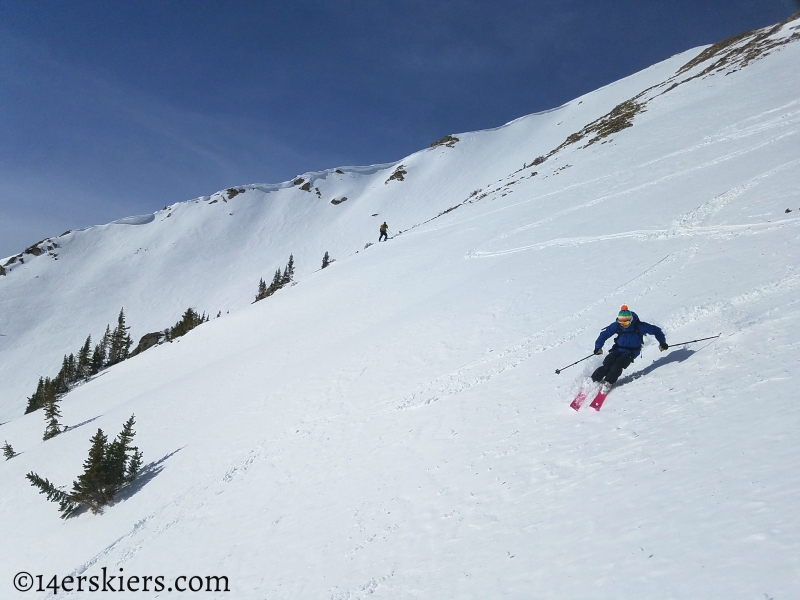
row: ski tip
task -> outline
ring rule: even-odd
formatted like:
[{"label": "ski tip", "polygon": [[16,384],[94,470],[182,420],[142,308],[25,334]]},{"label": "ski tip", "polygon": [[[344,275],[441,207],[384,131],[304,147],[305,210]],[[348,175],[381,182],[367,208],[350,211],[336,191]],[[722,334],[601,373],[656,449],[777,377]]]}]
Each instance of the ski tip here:
[{"label": "ski tip", "polygon": [[594,409],[594,410],[599,412],[605,400],[605,396],[601,397],[597,396],[590,405],[590,408]]}]

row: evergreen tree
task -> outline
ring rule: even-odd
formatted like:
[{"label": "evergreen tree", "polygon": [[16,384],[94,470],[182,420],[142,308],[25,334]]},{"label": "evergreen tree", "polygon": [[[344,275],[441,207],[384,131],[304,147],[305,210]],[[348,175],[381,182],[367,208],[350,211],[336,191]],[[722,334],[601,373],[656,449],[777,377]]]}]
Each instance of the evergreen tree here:
[{"label": "evergreen tree", "polygon": [[115,439],[107,446],[105,454],[106,465],[105,470],[108,475],[107,484],[117,489],[132,481],[141,466],[141,453],[131,443],[135,434],[133,427],[135,423],[135,418],[133,414],[124,425],[122,430]]},{"label": "evergreen tree", "polygon": [[101,344],[97,344],[94,348],[91,359],[90,364],[90,371],[91,375],[97,374],[103,367],[105,363],[105,355]]},{"label": "evergreen tree", "polygon": [[68,385],[69,370],[68,357],[64,355],[61,368],[59,372],[53,381],[55,386],[55,394],[63,394],[67,392],[69,388]]},{"label": "evergreen tree", "polygon": [[275,273],[272,281],[269,287],[267,295],[270,295],[279,289],[282,285],[282,278],[280,269],[277,269]]},{"label": "evergreen tree", "polygon": [[6,441],[2,447],[3,453],[6,459],[9,460],[17,455],[12,446]]},{"label": "evergreen tree", "polygon": [[45,494],[48,500],[59,503],[59,509],[62,513],[61,518],[67,518],[79,510],[80,505],[72,501],[69,494],[57,488],[48,480],[42,478],[34,472],[30,472],[26,476],[33,486],[38,488],[41,493]]},{"label": "evergreen tree", "polygon": [[101,368],[109,365],[109,355],[112,335],[110,325],[107,325],[106,329],[100,343],[100,353],[103,359],[103,363]]},{"label": "evergreen tree", "polygon": [[108,365],[114,365],[126,359],[130,350],[132,343],[129,333],[129,327],[126,326],[125,322],[124,307],[118,315],[118,322],[110,337],[110,341],[108,361]]},{"label": "evergreen tree", "polygon": [[68,386],[73,383],[77,381],[77,362],[75,358],[74,354],[71,353],[67,358],[67,365],[66,377],[65,379]]},{"label": "evergreen tree", "polygon": [[267,286],[262,277],[258,285],[258,291],[255,300],[257,301],[265,297],[266,297]]},{"label": "evergreen tree", "polygon": [[102,429],[98,429],[97,433],[90,439],[91,445],[88,456],[83,465],[84,471],[73,484],[73,489],[70,495],[73,500],[90,508],[93,513],[97,513],[101,507],[109,503],[113,498],[108,485],[109,476],[108,467],[108,461],[106,457],[107,443],[107,438]]},{"label": "evergreen tree", "polygon": [[143,454],[136,446],[132,447],[133,452],[128,461],[125,471],[125,480],[127,484],[132,483],[141,469],[142,464]]},{"label": "evergreen tree", "polygon": [[28,404],[25,411],[25,414],[35,411],[44,406],[45,399],[44,378],[40,376],[36,392],[32,396],[28,398]]},{"label": "evergreen tree", "polygon": [[289,260],[284,270],[281,280],[281,286],[288,285],[293,280],[294,272],[294,266],[293,255],[290,255]]},{"label": "evergreen tree", "polygon": [[91,336],[88,336],[78,353],[76,369],[76,379],[88,380],[92,373]]},{"label": "evergreen tree", "polygon": [[48,440],[58,435],[63,431],[58,420],[61,416],[60,410],[55,393],[47,394],[47,401],[44,407],[44,414],[47,425],[43,436],[43,440]]},{"label": "evergreen tree", "polygon": [[91,509],[93,513],[99,512],[102,507],[112,502],[116,493],[135,479],[141,469],[142,461],[142,454],[137,447],[131,445],[135,433],[133,429],[135,418],[133,414],[124,425],[119,435],[110,443],[101,428],[92,438],[89,454],[83,465],[83,472],[74,482],[70,493],[63,491],[47,480],[32,472],[26,476],[33,486],[38,488],[50,501],[57,502],[63,518],[69,517],[83,507]]},{"label": "evergreen tree", "polygon": [[330,264],[330,260],[329,253],[326,251],[323,257],[322,262],[322,269],[326,268]]},{"label": "evergreen tree", "polygon": [[137,448],[131,445],[135,433],[133,429],[135,418],[133,414],[124,425],[122,430],[111,443],[100,428],[92,439],[88,457],[83,465],[84,471],[73,484],[72,492],[68,496],[68,501],[86,506],[96,513],[104,506],[113,501],[114,497],[119,490],[133,481],[141,468],[142,454]]},{"label": "evergreen tree", "polygon": [[183,315],[180,321],[171,328],[166,331],[166,339],[169,340],[177,338],[187,333],[199,325],[208,320],[204,313],[201,315],[197,313],[194,309],[188,308]]}]

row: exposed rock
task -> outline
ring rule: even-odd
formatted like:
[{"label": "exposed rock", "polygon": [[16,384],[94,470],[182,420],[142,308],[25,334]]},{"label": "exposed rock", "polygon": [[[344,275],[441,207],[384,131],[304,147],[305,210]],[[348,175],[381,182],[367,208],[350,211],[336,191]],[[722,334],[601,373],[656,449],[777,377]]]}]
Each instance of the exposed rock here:
[{"label": "exposed rock", "polygon": [[311,190],[311,181],[307,182],[299,188],[303,191],[310,192]]},{"label": "exposed rock", "polygon": [[158,344],[164,337],[164,332],[154,332],[145,334],[140,340],[137,346],[129,356],[132,357]]},{"label": "exposed rock", "polygon": [[295,185],[299,185],[301,184],[305,181],[303,178],[299,177],[293,181],[294,186]]},{"label": "exposed rock", "polygon": [[639,113],[644,111],[645,103],[640,103],[632,98],[621,103],[605,115],[585,126],[580,132],[569,135],[563,143],[553,150],[541,161],[537,158],[531,165],[537,165],[567,146],[589,137],[588,143],[583,147],[587,147],[613,134],[633,126],[633,119]]},{"label": "exposed rock", "polygon": [[404,177],[407,173],[402,164],[397,167],[392,175],[386,180],[385,184],[388,184],[390,181],[395,180],[400,181],[404,181]]},{"label": "exposed rock", "polygon": [[435,142],[431,143],[429,147],[445,146],[451,148],[453,148],[455,144],[460,140],[456,136],[448,135]]},{"label": "exposed rock", "polygon": [[700,72],[686,81],[728,68],[735,70],[748,66],[752,62],[765,56],[774,49],[794,41],[800,40],[800,31],[796,31],[791,35],[776,38],[772,37],[782,30],[785,25],[795,20],[800,16],[800,12],[792,15],[783,21],[771,27],[741,33],[721,41],[709,47],[679,69],[677,76],[705,62],[713,60],[713,62]]},{"label": "exposed rock", "polygon": [[347,197],[343,197],[340,199],[335,199],[331,200],[331,204],[337,205],[347,200]]},{"label": "exposed rock", "polygon": [[0,276],[4,276],[6,275],[6,271],[2,265],[0,265]]},{"label": "exposed rock", "polygon": [[[455,210],[461,206],[461,204],[458,204],[440,212],[437,216],[438,217],[439,217]],[[399,231],[398,236],[400,232]]]},{"label": "exposed rock", "polygon": [[245,189],[241,188],[230,188],[226,190],[227,194],[227,199],[231,199],[237,195],[245,192]]},{"label": "exposed rock", "polygon": [[22,252],[25,254],[30,254],[34,256],[39,256],[44,252],[39,246],[43,243],[47,241],[47,239],[44,239],[37,242],[29,247]]},{"label": "exposed rock", "polygon": [[344,171],[340,170],[341,169],[336,169],[335,172],[339,174],[344,174]]}]

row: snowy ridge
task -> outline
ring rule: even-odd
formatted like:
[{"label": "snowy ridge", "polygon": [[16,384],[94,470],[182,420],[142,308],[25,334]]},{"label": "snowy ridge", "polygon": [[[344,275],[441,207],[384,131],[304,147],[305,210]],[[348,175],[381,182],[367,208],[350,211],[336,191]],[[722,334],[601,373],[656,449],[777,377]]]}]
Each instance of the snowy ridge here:
[{"label": "snowy ridge", "polygon": [[[800,492],[797,389],[800,319],[800,168],[800,48],[797,20],[683,54],[551,111],[522,118],[494,130],[455,134],[455,145],[431,147],[392,163],[297,175],[303,182],[247,185],[44,241],[38,255],[25,254],[0,279],[0,434],[20,455],[0,464],[2,532],[0,597],[25,597],[10,585],[15,572],[92,576],[104,568],[131,576],[226,575],[232,591],[206,597],[269,598],[792,598],[800,595],[800,526],[786,509]],[[69,393],[60,404],[69,431],[43,443],[43,417],[21,414],[39,375],[56,372],[62,356],[113,321],[123,305],[135,337],[170,326],[188,306],[222,317],[106,370]],[[86,513],[64,521],[24,478],[32,470],[64,487],[77,476],[96,428],[113,434],[133,412],[146,466],[136,485],[98,516]],[[612,321],[622,302],[665,331],[669,344],[720,334],[718,339],[659,352],[651,337],[598,413],[567,407],[577,388],[601,359],[595,357],[556,376],[553,371],[591,352],[598,331]],[[259,277],[266,278],[294,254],[298,283],[252,305]],[[395,236],[377,245],[378,225],[386,220]],[[337,261],[320,271],[325,250]],[[96,597],[73,590],[58,598]],[[404,179],[389,179],[402,164]]]}]

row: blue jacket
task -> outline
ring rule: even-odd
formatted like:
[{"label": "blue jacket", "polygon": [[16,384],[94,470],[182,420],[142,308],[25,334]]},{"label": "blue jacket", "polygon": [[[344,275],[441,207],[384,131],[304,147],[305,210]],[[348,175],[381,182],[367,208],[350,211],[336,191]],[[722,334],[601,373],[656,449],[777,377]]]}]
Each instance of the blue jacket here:
[{"label": "blue jacket", "polygon": [[626,328],[621,326],[617,321],[614,322],[602,330],[595,343],[595,351],[603,347],[604,343],[612,336],[616,334],[613,346],[609,352],[618,354],[623,353],[629,353],[633,360],[640,355],[644,335],[654,335],[660,344],[666,344],[666,339],[662,330],[658,327],[642,321],[641,322],[636,313],[632,313],[633,318],[631,325]]}]

